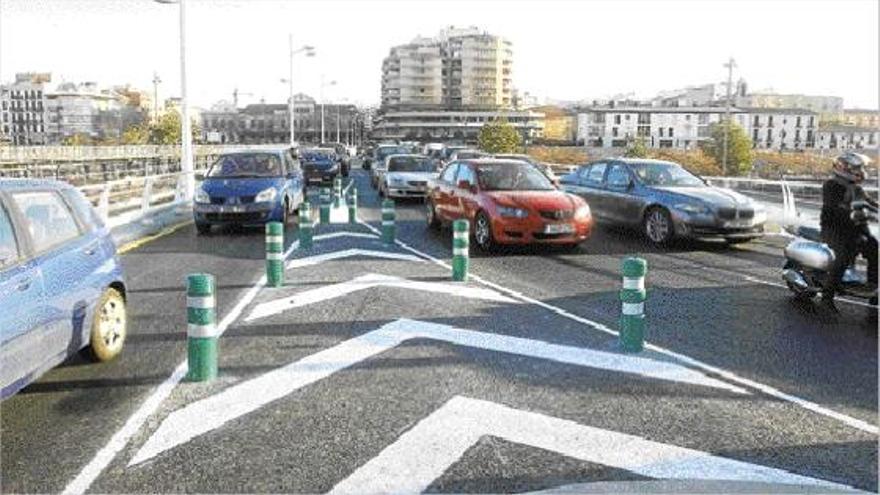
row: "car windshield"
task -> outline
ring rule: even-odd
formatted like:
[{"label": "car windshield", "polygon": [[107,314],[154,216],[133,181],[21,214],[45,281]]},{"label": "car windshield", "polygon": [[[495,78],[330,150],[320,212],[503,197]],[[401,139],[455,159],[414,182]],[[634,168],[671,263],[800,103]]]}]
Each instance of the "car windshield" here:
[{"label": "car windshield", "polygon": [[384,162],[384,159],[391,155],[398,154],[409,154],[410,150],[404,147],[384,147],[380,148],[376,151],[377,159]]},{"label": "car windshield", "polygon": [[419,157],[396,157],[390,159],[388,170],[390,172],[432,172],[436,169],[430,159]]},{"label": "car windshield", "polygon": [[218,158],[207,173],[207,177],[220,178],[272,177],[280,176],[282,173],[281,163],[278,155],[271,153],[239,153],[235,154],[224,155]]},{"label": "car windshield", "polygon": [[472,159],[487,156],[486,154],[478,151],[461,151],[456,153],[456,159]]},{"label": "car windshield", "polygon": [[551,190],[556,189],[546,176],[533,166],[522,162],[503,162],[494,164],[480,164],[477,169],[477,175],[480,188],[485,191],[542,190]]},{"label": "car windshield", "polygon": [[495,155],[496,158],[502,159],[517,160],[526,162],[536,166],[540,164],[534,161],[531,157],[524,155]]},{"label": "car windshield", "polygon": [[650,186],[703,186],[704,182],[677,164],[669,163],[653,163],[643,162],[631,164],[630,167],[643,184]]},{"label": "car windshield", "polygon": [[302,161],[308,162],[323,161],[332,160],[332,152],[325,150],[307,150],[302,153],[301,156]]}]

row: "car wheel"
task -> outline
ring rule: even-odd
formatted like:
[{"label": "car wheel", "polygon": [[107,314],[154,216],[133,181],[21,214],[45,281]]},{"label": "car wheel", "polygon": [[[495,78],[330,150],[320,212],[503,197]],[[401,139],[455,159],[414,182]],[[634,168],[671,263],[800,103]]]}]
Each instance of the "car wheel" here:
[{"label": "car wheel", "polygon": [[663,245],[668,243],[673,237],[674,229],[671,217],[668,211],[663,208],[656,207],[649,210],[646,214],[644,220],[644,232],[647,238],[655,245]]},{"label": "car wheel", "polygon": [[491,222],[488,216],[483,212],[479,212],[476,216],[473,225],[473,236],[476,244],[479,249],[485,252],[491,251],[494,247],[494,240],[492,234]]},{"label": "car wheel", "polygon": [[386,195],[386,194],[383,187],[380,184],[378,187],[378,192],[379,196],[384,198]]},{"label": "car wheel", "polygon": [[90,345],[91,353],[97,361],[109,361],[116,357],[122,350],[127,332],[127,318],[125,301],[120,292],[109,287],[102,295],[98,303],[90,335]]},{"label": "car wheel", "polygon": [[196,223],[195,226],[196,226],[196,230],[198,235],[206,235],[210,234],[211,230],[211,225],[207,223]]},{"label": "car wheel", "polygon": [[433,203],[430,199],[426,199],[426,215],[427,225],[429,229],[436,230],[440,230],[441,224],[440,220],[437,216],[435,208]]}]

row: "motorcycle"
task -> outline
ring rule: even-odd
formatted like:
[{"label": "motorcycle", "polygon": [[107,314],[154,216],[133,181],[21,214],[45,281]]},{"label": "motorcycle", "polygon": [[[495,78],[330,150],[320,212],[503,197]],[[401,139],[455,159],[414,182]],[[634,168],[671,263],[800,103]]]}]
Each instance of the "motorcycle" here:
[{"label": "motorcycle", "polygon": [[[787,225],[783,228],[795,237],[784,249],[785,262],[782,271],[782,278],[795,297],[801,299],[811,299],[824,290],[827,279],[827,274],[835,255],[832,249],[821,240],[821,231],[818,226],[802,225]],[[840,294],[861,299],[868,299],[869,304],[876,306],[878,301],[876,288],[871,296],[866,297],[867,277],[865,271],[858,269],[854,263],[845,272],[840,289]],[[863,201],[853,202],[853,219],[860,223],[877,222],[877,208]],[[794,199],[789,188],[783,185],[785,209],[794,208]]]}]

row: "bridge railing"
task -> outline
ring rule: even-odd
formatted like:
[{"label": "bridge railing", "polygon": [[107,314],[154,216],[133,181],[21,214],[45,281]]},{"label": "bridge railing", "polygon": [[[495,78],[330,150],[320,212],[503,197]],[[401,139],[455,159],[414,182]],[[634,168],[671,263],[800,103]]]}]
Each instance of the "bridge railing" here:
[{"label": "bridge railing", "polygon": [[[786,186],[796,198],[812,200],[821,200],[822,192],[822,182],[816,181],[784,180],[786,181],[736,177],[703,177],[711,183],[709,184],[741,191],[777,196],[781,203]],[[864,190],[875,199],[878,195],[878,188],[874,186],[865,186]]]}]

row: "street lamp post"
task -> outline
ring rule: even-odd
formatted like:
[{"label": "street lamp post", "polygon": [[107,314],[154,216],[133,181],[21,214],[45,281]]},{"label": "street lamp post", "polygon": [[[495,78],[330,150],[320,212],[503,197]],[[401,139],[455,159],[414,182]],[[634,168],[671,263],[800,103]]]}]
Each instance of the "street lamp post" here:
[{"label": "street lamp post", "polygon": [[324,88],[328,86],[332,86],[336,85],[336,81],[325,82],[325,77],[322,73],[321,78],[320,92],[321,108],[321,144],[325,143],[325,114],[324,109],[325,105],[324,98]]},{"label": "street lamp post", "polygon": [[179,3],[179,34],[181,81],[181,172],[183,179],[183,194],[180,200],[191,201],[194,193],[195,180],[193,168],[193,161],[192,138],[188,108],[186,76],[186,59],[185,24],[186,0],[154,0],[162,4]]},{"label": "street lamp post", "polygon": [[303,53],[308,57],[315,57],[315,50],[313,46],[305,45],[298,49],[293,49],[293,35],[289,33],[289,75],[287,79],[280,79],[288,84],[289,92],[288,110],[289,116],[289,120],[290,148],[294,147],[296,143],[295,138],[295,107],[294,98],[293,75],[293,69],[294,57],[296,54]]}]

